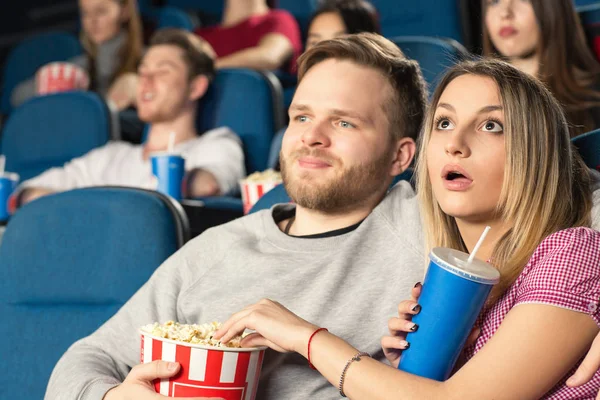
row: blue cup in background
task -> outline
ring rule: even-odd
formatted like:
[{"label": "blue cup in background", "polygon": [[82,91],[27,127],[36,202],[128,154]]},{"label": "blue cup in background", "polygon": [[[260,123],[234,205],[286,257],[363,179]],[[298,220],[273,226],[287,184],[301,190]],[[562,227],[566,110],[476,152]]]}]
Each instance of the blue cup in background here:
[{"label": "blue cup in background", "polygon": [[418,302],[423,309],[411,320],[419,326],[417,332],[407,334],[407,340],[410,344],[409,348],[403,351],[398,368],[406,372],[439,381],[444,381],[449,377],[473,326],[494,284],[498,283],[500,274],[493,266],[475,258],[470,264],[468,260],[469,254],[453,249],[437,247],[430,252],[430,263],[423,284],[421,295]]},{"label": "blue cup in background", "polygon": [[19,182],[19,175],[15,173],[10,173],[6,172],[0,175],[0,221],[4,222],[8,220],[10,216],[8,209],[8,201],[10,197],[16,188]]},{"label": "blue cup in background", "polygon": [[157,178],[157,191],[170,196],[176,200],[180,201],[182,197],[182,183],[185,172],[185,160],[180,156],[172,153],[163,152],[159,153],[154,153],[150,155],[152,170],[152,174]]}]

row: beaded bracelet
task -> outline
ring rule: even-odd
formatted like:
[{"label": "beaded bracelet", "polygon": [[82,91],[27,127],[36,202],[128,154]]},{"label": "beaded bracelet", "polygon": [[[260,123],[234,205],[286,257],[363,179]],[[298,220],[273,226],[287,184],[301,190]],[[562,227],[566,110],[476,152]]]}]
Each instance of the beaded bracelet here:
[{"label": "beaded bracelet", "polygon": [[339,385],[338,390],[339,388],[339,392],[342,397],[346,397],[343,390],[343,386],[346,374],[346,373],[352,362],[357,361],[357,362],[361,360],[361,357],[365,356],[366,357],[370,357],[369,353],[363,352],[359,352],[349,359],[345,365],[341,375],[340,378]]}]

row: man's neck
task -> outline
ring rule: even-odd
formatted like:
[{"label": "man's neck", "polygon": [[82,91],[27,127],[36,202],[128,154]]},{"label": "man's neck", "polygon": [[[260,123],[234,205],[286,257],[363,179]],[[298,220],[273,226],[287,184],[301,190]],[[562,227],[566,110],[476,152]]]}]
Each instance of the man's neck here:
[{"label": "man's neck", "polygon": [[[294,236],[303,236],[319,234],[345,228],[356,224],[365,219],[371,212],[373,208],[363,208],[339,214],[330,214],[304,208],[297,205],[295,216],[289,228],[288,234]],[[279,222],[280,229],[284,231],[290,220],[289,219]]]},{"label": "man's neck", "polygon": [[255,15],[262,15],[268,13],[269,9],[264,0],[227,0],[226,3],[221,25],[224,27],[228,27],[233,26]]},{"label": "man's neck", "polygon": [[156,122],[151,124],[146,143],[144,145],[144,157],[147,157],[149,153],[159,151],[167,151],[171,133],[171,132],[175,132],[175,145],[189,140],[195,138],[197,134],[195,126],[195,113],[191,112],[192,113],[185,113],[170,121]]},{"label": "man's neck", "polygon": [[481,246],[477,252],[476,257],[481,260],[486,261],[490,260],[494,249],[499,240],[511,227],[500,220],[496,220],[484,222],[470,222],[463,220],[456,219],[456,222],[463,240],[470,254],[472,252],[479,239],[487,226],[490,226],[491,228]]}]

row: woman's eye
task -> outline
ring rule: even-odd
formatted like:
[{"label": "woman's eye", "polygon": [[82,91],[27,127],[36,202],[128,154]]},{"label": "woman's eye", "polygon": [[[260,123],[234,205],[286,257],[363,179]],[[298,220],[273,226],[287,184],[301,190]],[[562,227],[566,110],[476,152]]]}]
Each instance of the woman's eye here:
[{"label": "woman's eye", "polygon": [[452,123],[447,119],[441,119],[437,124],[437,129],[444,130],[452,129],[454,127]]},{"label": "woman's eye", "polygon": [[483,125],[483,130],[487,132],[494,132],[494,133],[503,131],[503,127],[500,123],[493,121],[488,121]]}]

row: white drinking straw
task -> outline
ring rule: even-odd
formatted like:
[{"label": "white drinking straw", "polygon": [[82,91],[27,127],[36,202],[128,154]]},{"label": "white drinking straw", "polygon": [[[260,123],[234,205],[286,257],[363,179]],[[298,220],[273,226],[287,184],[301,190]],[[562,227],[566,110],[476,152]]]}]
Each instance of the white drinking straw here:
[{"label": "white drinking straw", "polygon": [[5,155],[0,155],[0,175],[3,175],[5,170]]},{"label": "white drinking straw", "polygon": [[174,148],[176,132],[174,131],[173,130],[170,134],[168,145],[168,149],[167,149],[169,153],[172,153]]},{"label": "white drinking straw", "polygon": [[471,263],[475,257],[476,254],[483,242],[488,233],[491,228],[490,226],[486,226],[476,245],[475,246],[468,259],[468,263]]}]

